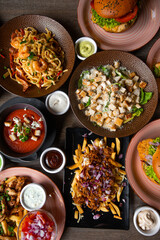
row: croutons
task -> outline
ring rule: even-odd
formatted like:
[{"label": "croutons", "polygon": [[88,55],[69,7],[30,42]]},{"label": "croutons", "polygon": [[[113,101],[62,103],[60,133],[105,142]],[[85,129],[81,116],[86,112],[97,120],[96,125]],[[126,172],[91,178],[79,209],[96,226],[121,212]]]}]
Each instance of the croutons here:
[{"label": "croutons", "polygon": [[24,121],[28,124],[30,123],[30,120],[26,117],[24,117]]},{"label": "croutons", "polygon": [[79,109],[81,110],[85,108],[83,103],[79,103],[81,104],[78,104]]},{"label": "croutons", "polygon": [[121,127],[123,122],[123,119],[117,118],[116,118],[114,123],[119,127]]},{"label": "croutons", "polygon": [[16,134],[11,134],[10,136],[9,134],[9,139],[10,137],[11,141],[14,141],[18,138],[14,135]]},{"label": "croutons", "polygon": [[132,72],[128,75],[132,78],[137,74],[134,72]]},{"label": "croutons", "polygon": [[33,135],[32,134],[31,140],[36,141],[38,140],[38,137],[37,137]]},{"label": "croutons", "polygon": [[82,85],[81,89],[77,89],[76,92],[77,98],[79,101],[78,107],[81,110],[85,109],[84,114],[89,117],[91,122],[94,122],[98,125],[102,127],[111,131],[115,131],[125,123],[126,123],[128,118],[133,119],[133,106],[138,108],[142,107],[140,103],[141,88],[146,88],[147,83],[143,81],[139,82],[139,76],[137,76],[135,72],[131,72],[125,68],[120,67],[120,62],[116,60],[113,65],[100,66],[98,69],[93,68],[87,72],[82,79]]},{"label": "croutons", "polygon": [[41,134],[41,130],[35,130],[34,133],[35,136],[40,136]]},{"label": "croutons", "polygon": [[144,89],[147,85],[147,83],[143,81],[141,81],[139,85],[139,87]]},{"label": "croutons", "polygon": [[7,127],[10,127],[12,125],[12,121],[7,121],[5,123],[4,121],[4,125]]},{"label": "croutons", "polygon": [[114,66],[115,68],[119,68],[120,67],[120,63],[119,60],[115,60],[117,61],[114,61]]}]

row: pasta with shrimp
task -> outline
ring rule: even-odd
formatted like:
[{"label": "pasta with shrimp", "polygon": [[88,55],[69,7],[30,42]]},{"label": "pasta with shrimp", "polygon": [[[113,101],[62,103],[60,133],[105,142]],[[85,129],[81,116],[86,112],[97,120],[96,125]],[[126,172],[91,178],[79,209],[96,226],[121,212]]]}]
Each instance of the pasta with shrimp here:
[{"label": "pasta with shrimp", "polygon": [[39,88],[45,88],[47,89],[56,83],[66,70],[64,67],[64,52],[61,47],[57,40],[55,40],[54,36],[51,31],[46,28],[46,33],[38,33],[36,29],[32,27],[27,27],[27,28],[16,30],[12,33],[11,38],[11,48],[9,49],[10,61],[10,69],[8,69],[11,79],[16,81],[23,86],[23,91],[25,92],[31,84],[35,85]]}]

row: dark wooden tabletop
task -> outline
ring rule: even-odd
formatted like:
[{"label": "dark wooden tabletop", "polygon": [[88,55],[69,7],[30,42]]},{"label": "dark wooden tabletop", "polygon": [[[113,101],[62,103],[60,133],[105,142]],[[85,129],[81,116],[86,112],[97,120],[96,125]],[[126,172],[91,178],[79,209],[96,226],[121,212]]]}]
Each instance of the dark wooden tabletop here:
[{"label": "dark wooden tabletop", "polygon": [[[13,1],[5,0],[0,0],[0,26],[7,21],[17,16],[24,14],[38,14],[47,16],[52,18],[57,21],[65,27],[70,34],[73,40],[74,41],[83,35],[79,27],[77,19],[77,12],[78,0],[20,0],[11,0]],[[119,240],[124,240],[147,239],[147,237],[140,235],[135,228],[133,224],[133,214],[136,208],[146,204],[132,191],[134,190],[130,189],[130,230],[117,230],[99,229],[65,228],[62,238],[64,240],[78,240],[82,239],[95,240],[102,240],[106,239]],[[56,117],[56,137],[53,146],[59,147],[64,150],[65,146],[65,133],[67,127],[73,127],[82,126],[76,118],[73,113],[71,109],[63,116]],[[160,28],[155,37],[151,41],[141,48],[133,52],[132,53],[141,59],[145,62],[149,51],[152,46],[155,42],[160,36]],[[6,159],[5,164],[5,169],[14,166],[25,166],[33,168],[38,170],[44,172],[40,166],[39,159],[28,163],[14,163]],[[63,176],[63,172],[53,175],[47,174],[57,185],[62,192]],[[4,103],[9,99],[15,97],[15,95],[11,94],[0,88],[0,106]],[[160,118],[160,107],[158,106],[155,113],[153,119]],[[66,83],[60,88],[67,93],[69,78]],[[158,234],[148,239],[152,239],[156,240],[160,239],[160,235]],[[74,69],[81,62],[76,59]],[[40,99],[44,101],[45,97]]]}]

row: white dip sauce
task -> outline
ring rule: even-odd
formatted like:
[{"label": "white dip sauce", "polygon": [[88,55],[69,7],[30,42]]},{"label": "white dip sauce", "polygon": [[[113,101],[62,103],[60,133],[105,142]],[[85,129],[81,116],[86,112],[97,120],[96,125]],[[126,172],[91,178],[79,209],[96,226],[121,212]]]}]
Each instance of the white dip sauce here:
[{"label": "white dip sauce", "polygon": [[66,98],[63,94],[59,93],[54,93],[49,99],[49,107],[56,113],[61,113],[65,111],[68,105],[67,99]]},{"label": "white dip sauce", "polygon": [[40,186],[36,185],[32,185],[27,187],[23,194],[23,199],[25,206],[29,208],[36,209],[40,207],[41,207],[45,200],[45,193],[44,191]]},{"label": "white dip sauce", "polygon": [[154,211],[148,210],[142,210],[144,211],[140,211],[137,218],[138,224],[141,229],[146,230],[151,230],[155,225],[155,216],[153,212]]}]

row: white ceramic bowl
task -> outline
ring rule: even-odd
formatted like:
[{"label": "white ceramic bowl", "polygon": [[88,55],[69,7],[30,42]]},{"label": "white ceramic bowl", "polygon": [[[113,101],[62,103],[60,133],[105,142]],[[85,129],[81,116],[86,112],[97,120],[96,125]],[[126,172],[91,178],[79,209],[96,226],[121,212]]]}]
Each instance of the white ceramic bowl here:
[{"label": "white ceramic bowl", "polygon": [[[55,115],[61,115],[65,114],[68,110],[70,106],[70,101],[68,96],[65,92],[61,91],[56,91],[47,96],[46,100],[45,101],[45,105],[49,112]],[[66,100],[66,104],[65,108],[64,105],[62,105],[64,108],[62,111],[58,112],[54,111],[50,106],[49,101],[50,103],[50,98],[52,97],[53,99],[54,95],[56,98],[57,93],[60,97],[61,96]],[[61,103],[63,104],[63,102]]]},{"label": "white ceramic bowl", "polygon": [[[63,152],[63,151],[58,148],[54,147],[50,147],[43,151],[40,157],[40,163],[42,168],[47,172],[52,174],[60,172],[64,167],[66,162],[66,158],[64,153]],[[62,156],[62,163],[59,168],[55,169],[52,169],[48,167],[47,166],[45,162],[45,156],[47,152],[51,151],[53,150],[58,151]]]},{"label": "white ceramic bowl", "polygon": [[[160,229],[160,217],[157,211],[151,207],[147,206],[142,206],[144,207],[140,207],[136,209],[133,217],[133,222],[138,232],[145,236],[152,236],[156,234]],[[149,210],[153,212],[155,217],[155,226],[150,230],[143,230],[143,229],[139,227],[137,219],[138,215],[141,211],[143,211],[144,210]]]},{"label": "white ceramic bowl", "polygon": [[1,161],[0,159],[1,162],[0,171],[2,171],[4,167],[4,158],[2,154],[0,152],[0,157]]},{"label": "white ceramic bowl", "polygon": [[[46,192],[44,188],[39,184],[33,183],[29,183],[31,184],[26,185],[22,190],[20,194],[20,200],[21,204],[26,210],[31,211],[37,210],[43,207],[46,201]],[[24,200],[24,195],[26,190],[30,188],[35,189],[36,192],[38,188],[40,192],[39,191],[39,196],[37,196],[38,198],[36,202],[38,202],[38,199],[43,199],[43,201],[41,203],[34,207],[29,206],[29,204],[26,204]],[[33,199],[32,197],[38,194],[33,191],[32,192],[28,190],[29,191],[27,195],[29,195],[29,197],[33,203]]]},{"label": "white ceramic bowl", "polygon": [[82,56],[81,56],[78,50],[79,44],[80,42],[85,41],[89,41],[92,45],[93,43],[94,49],[94,50],[93,54],[90,55],[92,55],[96,53],[97,51],[97,44],[96,43],[92,38],[88,37],[82,37],[78,39],[77,39],[75,43],[75,51],[77,56],[80,60],[84,60],[87,58]]}]

